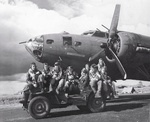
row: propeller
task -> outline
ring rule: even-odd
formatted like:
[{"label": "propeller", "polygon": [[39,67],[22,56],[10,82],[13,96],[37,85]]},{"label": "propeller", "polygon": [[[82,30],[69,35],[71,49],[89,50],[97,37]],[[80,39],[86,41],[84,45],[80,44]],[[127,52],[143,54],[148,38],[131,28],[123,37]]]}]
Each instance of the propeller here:
[{"label": "propeller", "polygon": [[109,32],[109,39],[113,38],[116,34],[117,33],[117,29],[119,18],[120,10],[120,6],[121,7],[118,3],[115,8],[114,14],[112,20]]},{"label": "propeller", "polygon": [[122,64],[117,56],[112,50],[111,48],[108,48],[110,52],[115,60],[116,64],[118,68],[121,73],[121,74],[123,77],[123,79],[126,79],[127,78],[127,74]]},{"label": "propeller", "polygon": [[120,10],[120,6],[121,7],[118,3],[115,8],[114,14],[112,20],[111,24],[110,29],[106,28],[109,30],[109,34],[107,44],[105,43],[101,43],[100,47],[105,49],[101,50],[97,53],[91,57],[90,56],[89,61],[95,60],[95,59],[99,57],[102,52],[103,52],[106,48],[115,60],[115,62],[118,68],[121,73],[121,74],[123,77],[123,79],[126,79],[127,78],[127,74],[124,68],[119,59],[112,49],[112,45],[115,40],[115,37],[117,33],[117,29],[119,18]]}]

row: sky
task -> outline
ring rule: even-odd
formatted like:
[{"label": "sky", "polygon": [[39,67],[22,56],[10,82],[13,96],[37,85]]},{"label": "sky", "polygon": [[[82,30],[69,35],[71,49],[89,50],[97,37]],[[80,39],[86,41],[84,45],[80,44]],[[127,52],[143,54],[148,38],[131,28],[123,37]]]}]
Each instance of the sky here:
[{"label": "sky", "polygon": [[[111,20],[114,10],[116,4],[121,4],[121,10],[119,23],[118,30],[128,31],[138,33],[145,35],[150,36],[150,17],[149,13],[150,9],[150,0],[85,0],[25,0],[0,0],[0,61],[0,81],[14,81],[22,78],[23,73],[27,72],[28,69],[31,62],[35,61],[33,57],[26,51],[23,45],[19,45],[19,42],[26,41],[33,37],[43,34],[54,33],[58,33],[63,31],[67,31],[67,32],[76,34],[80,34],[85,31],[89,30],[93,30],[97,28],[103,31],[107,31],[100,25],[102,24],[109,28],[110,26]],[[38,63],[39,68],[42,64]]]}]

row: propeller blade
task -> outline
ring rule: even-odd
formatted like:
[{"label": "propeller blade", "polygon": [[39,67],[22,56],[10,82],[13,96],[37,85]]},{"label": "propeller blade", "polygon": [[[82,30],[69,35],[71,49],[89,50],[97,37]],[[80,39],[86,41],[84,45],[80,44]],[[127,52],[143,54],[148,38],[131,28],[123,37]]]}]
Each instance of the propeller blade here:
[{"label": "propeller blade", "polygon": [[104,50],[102,50],[100,51],[91,57],[89,58],[89,62],[90,62],[99,57],[102,52],[104,52]]},{"label": "propeller blade", "polygon": [[117,32],[118,20],[119,22],[120,9],[121,5],[117,4],[115,8],[115,9],[112,20],[109,33],[109,38],[113,38],[113,37],[116,33]]},{"label": "propeller blade", "polygon": [[126,79],[127,78],[127,74],[124,68],[116,54],[113,52],[111,48],[108,48],[115,60],[117,67],[118,65],[119,70],[121,73],[123,77],[123,79]]},{"label": "propeller blade", "polygon": [[22,42],[18,43],[21,44],[28,42],[26,41]]}]

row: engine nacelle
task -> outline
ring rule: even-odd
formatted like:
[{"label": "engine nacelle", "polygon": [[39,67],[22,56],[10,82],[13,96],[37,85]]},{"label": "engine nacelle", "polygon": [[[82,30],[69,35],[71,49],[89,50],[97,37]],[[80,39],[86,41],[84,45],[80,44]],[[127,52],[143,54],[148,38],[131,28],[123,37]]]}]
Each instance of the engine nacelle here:
[{"label": "engine nacelle", "polygon": [[[132,33],[124,32],[120,32],[115,36],[116,37],[112,39],[110,43],[111,46],[110,47],[116,54],[120,60],[124,65],[129,64],[135,63],[134,62],[134,58],[136,54],[136,50],[137,46],[140,41],[138,37],[138,35]],[[114,62],[114,59],[110,56],[106,54],[107,56],[107,60],[111,62]]]}]

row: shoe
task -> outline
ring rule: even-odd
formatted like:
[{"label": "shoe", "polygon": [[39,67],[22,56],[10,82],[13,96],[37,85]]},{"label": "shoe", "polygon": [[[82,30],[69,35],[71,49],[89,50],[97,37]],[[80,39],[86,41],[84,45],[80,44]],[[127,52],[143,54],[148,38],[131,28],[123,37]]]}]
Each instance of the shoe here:
[{"label": "shoe", "polygon": [[101,95],[99,94],[95,94],[95,98],[101,98]]},{"label": "shoe", "polygon": [[56,93],[59,94],[59,92],[60,91],[56,90]]},{"label": "shoe", "polygon": [[43,89],[42,91],[38,92],[40,94],[44,93]]},{"label": "shoe", "polygon": [[68,98],[69,94],[68,96],[68,93],[65,93],[65,97]]},{"label": "shoe", "polygon": [[61,104],[67,104],[67,102],[65,101],[61,101]]},{"label": "shoe", "polygon": [[117,95],[113,95],[113,99],[114,98],[116,99],[120,97]]},{"label": "shoe", "polygon": [[20,100],[19,103],[24,104],[26,102],[23,98],[23,100]]},{"label": "shoe", "polygon": [[112,99],[111,98],[109,94],[106,98],[108,100]]},{"label": "shoe", "polygon": [[51,91],[47,91],[47,93],[53,92]]}]

